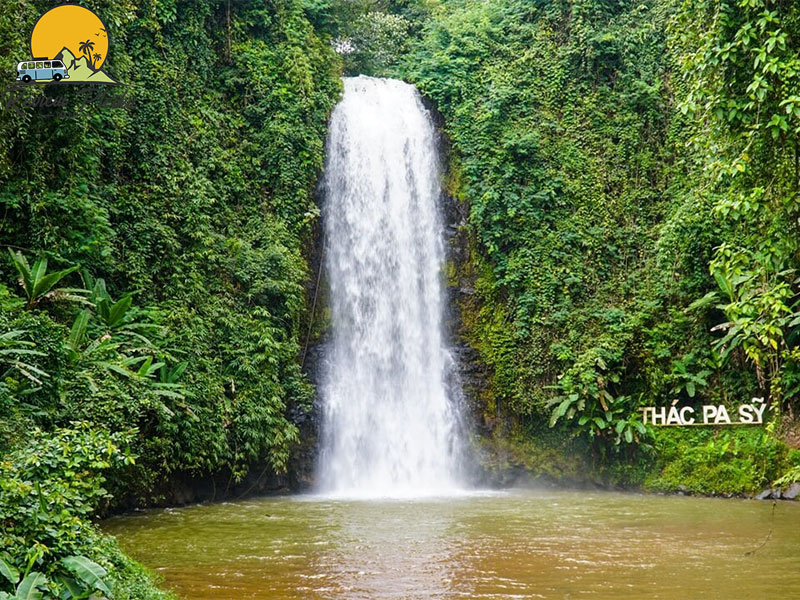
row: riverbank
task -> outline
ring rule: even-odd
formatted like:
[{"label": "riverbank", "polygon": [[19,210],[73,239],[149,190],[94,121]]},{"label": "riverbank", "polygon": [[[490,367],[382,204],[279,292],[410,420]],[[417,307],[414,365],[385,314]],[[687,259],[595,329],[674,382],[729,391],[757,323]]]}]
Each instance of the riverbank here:
[{"label": "riverbank", "polygon": [[[792,481],[774,485],[790,469],[800,463],[800,451],[761,428],[726,429],[721,427],[702,430],[663,429],[656,432],[651,451],[632,457],[592,457],[591,448],[578,439],[566,440],[552,429],[535,432],[513,431],[507,436],[473,435],[470,461],[474,467],[467,473],[470,487],[502,490],[517,486],[538,486],[553,490],[620,491],[705,497],[797,500],[800,485]],[[198,478],[177,474],[163,490],[158,501],[142,504],[120,496],[109,514],[122,514],[134,509],[180,507],[200,503],[228,502],[263,496],[283,496],[310,492],[316,487],[317,450],[314,444],[318,419],[312,412],[303,419],[307,438],[294,450],[286,475],[276,475],[265,465],[253,467],[242,481],[234,482],[229,474]]]},{"label": "riverbank", "polygon": [[589,489],[630,490],[645,492],[732,498],[796,499],[800,488],[791,477],[776,485],[783,477],[800,463],[800,450],[792,447],[763,428],[662,429],[655,431],[652,445],[633,456],[600,456],[590,445],[579,439],[565,440],[553,431],[545,431],[538,437],[529,431],[517,431],[506,437],[481,438],[476,445],[485,481],[502,486],[514,485],[520,482],[541,482],[551,486],[566,485]]}]

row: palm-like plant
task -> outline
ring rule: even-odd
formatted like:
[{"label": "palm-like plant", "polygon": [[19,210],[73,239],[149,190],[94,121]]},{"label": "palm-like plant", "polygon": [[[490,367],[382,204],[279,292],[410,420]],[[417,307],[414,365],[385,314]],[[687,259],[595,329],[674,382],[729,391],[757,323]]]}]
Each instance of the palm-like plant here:
[{"label": "palm-like plant", "polygon": [[60,293],[67,294],[71,289],[52,290],[56,284],[68,275],[78,269],[77,265],[48,275],[47,270],[48,260],[44,257],[38,258],[31,269],[25,256],[20,252],[9,250],[13,263],[20,277],[20,282],[28,300],[27,308],[32,309],[43,299],[52,297]]},{"label": "palm-like plant", "polygon": [[43,352],[34,350],[35,344],[32,342],[18,339],[27,332],[20,330],[13,330],[0,334],[0,364],[4,364],[7,368],[2,375],[3,380],[14,370],[38,386],[42,384],[41,378],[50,377],[46,372],[25,361],[23,357],[32,356],[46,356]]},{"label": "palm-like plant", "polygon": [[[111,297],[102,278],[94,279],[88,271],[82,274],[86,287],[90,289],[87,301],[96,311],[85,309],[78,313],[73,323],[67,343],[71,360],[75,361],[88,360],[107,370],[127,378],[135,378],[147,382],[155,395],[176,399],[180,407],[195,418],[189,407],[182,401],[191,394],[179,381],[188,365],[185,361],[169,367],[170,355],[142,333],[161,336],[160,326],[150,320],[152,316],[149,312],[132,306],[132,293],[125,293],[117,302]],[[162,408],[168,415],[174,413],[164,404]],[[91,321],[93,334],[89,334]]]},{"label": "palm-like plant", "polygon": [[99,53],[95,53],[93,56],[94,60],[94,62],[92,66],[93,69],[95,69],[95,67],[99,62],[102,57]]},{"label": "palm-like plant", "polygon": [[134,292],[124,293],[116,302],[108,293],[105,282],[102,278],[94,279],[89,273],[84,272],[83,277],[87,287],[91,290],[88,299],[89,304],[94,305],[98,319],[108,337],[112,335],[130,350],[149,352],[157,346],[151,339],[160,337],[163,333],[163,329],[154,322],[150,311],[132,306],[132,297]]},{"label": "palm-like plant", "polygon": [[94,304],[98,315],[107,328],[112,329],[120,327],[128,320],[125,318],[130,316],[129,310],[132,304],[132,293],[124,294],[118,301],[114,302],[107,290],[104,279],[100,278],[94,280],[87,273],[83,277],[93,284],[89,298],[90,303]]},{"label": "palm-like plant", "polygon": [[85,42],[81,42],[79,46],[79,51],[86,55],[89,66],[93,68],[92,57],[91,55],[95,45],[91,40],[86,40]]}]

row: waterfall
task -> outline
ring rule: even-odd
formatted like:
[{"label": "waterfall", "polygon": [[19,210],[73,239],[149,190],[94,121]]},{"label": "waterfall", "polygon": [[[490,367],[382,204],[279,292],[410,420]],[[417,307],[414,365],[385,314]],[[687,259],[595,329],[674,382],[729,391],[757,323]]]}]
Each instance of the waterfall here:
[{"label": "waterfall", "polygon": [[444,494],[458,488],[457,464],[460,447],[457,407],[458,386],[450,385],[452,360],[443,337],[443,297],[442,272],[444,249],[439,202],[441,193],[436,134],[431,118],[415,88],[401,81],[360,76],[344,79],[344,96],[331,115],[324,182],[325,265],[328,278],[333,332],[320,389],[323,410],[319,478],[322,491],[335,494],[373,496]]}]

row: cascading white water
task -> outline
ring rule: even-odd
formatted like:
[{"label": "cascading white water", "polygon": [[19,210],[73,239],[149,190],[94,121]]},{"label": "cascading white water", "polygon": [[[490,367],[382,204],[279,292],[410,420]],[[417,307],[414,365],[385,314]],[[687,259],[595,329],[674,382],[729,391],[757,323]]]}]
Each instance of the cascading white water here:
[{"label": "cascading white water", "polygon": [[448,389],[447,380],[452,361],[442,336],[443,300],[441,269],[444,258],[441,220],[438,206],[441,193],[436,137],[431,117],[414,87],[401,81],[361,77],[344,79],[344,97],[335,109],[330,122],[324,183],[325,205],[326,266],[330,287],[333,335],[320,392],[324,408],[319,476],[322,492],[366,496],[443,494],[458,488],[457,466],[459,450],[457,390]]}]

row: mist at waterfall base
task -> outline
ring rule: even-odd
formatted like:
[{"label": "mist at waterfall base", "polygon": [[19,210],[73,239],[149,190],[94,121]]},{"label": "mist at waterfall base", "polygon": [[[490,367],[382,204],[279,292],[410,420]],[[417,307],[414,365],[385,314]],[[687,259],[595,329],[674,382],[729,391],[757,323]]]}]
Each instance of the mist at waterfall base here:
[{"label": "mist at waterfall base", "polygon": [[441,178],[434,124],[415,87],[400,81],[361,76],[344,79],[344,95],[331,116],[323,184],[324,204],[325,267],[329,286],[332,328],[320,389],[323,412],[318,478],[320,493],[350,497],[410,497],[451,494],[460,490],[459,463],[463,448],[458,415],[459,387],[453,384],[453,362],[443,336],[444,297],[442,275],[445,256],[440,212]]}]

